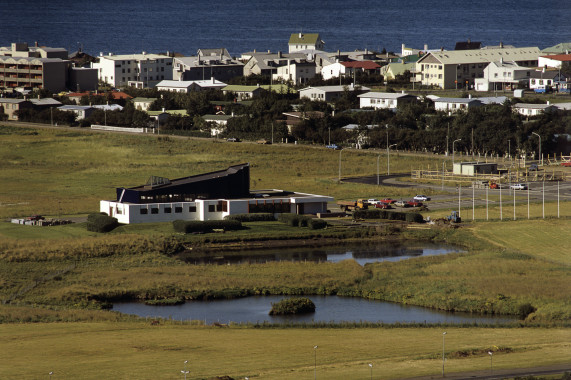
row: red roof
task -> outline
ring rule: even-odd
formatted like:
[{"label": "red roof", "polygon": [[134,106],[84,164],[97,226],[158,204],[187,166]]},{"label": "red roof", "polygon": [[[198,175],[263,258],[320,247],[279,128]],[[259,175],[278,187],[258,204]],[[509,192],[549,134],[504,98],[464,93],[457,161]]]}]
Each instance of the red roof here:
[{"label": "red roof", "polygon": [[544,58],[561,61],[571,61],[571,54],[561,54],[557,55],[552,55],[542,56],[542,58]]},{"label": "red roof", "polygon": [[[107,93],[95,93],[87,91],[86,92],[76,93],[70,93],[66,95],[69,97],[73,97],[92,96],[106,96],[109,94]],[[110,93],[112,98],[115,100],[124,99],[130,99],[133,97],[121,91],[115,91]]]},{"label": "red roof", "polygon": [[380,68],[381,66],[376,63],[372,61],[350,61],[348,62],[341,62],[342,65],[348,68],[360,68],[368,70],[374,70]]}]

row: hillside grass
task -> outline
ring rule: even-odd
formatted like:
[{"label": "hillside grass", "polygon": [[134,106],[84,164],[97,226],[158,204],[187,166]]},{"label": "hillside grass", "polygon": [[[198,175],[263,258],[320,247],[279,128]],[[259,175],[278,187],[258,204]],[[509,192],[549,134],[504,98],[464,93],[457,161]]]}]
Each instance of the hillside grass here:
[{"label": "hillside grass", "polygon": [[[313,378],[315,369],[318,378],[367,380],[371,377],[369,363],[373,364],[373,378],[409,378],[415,376],[442,376],[442,332],[446,330],[445,353],[446,357],[445,372],[488,371],[490,362],[487,350],[494,351],[494,369],[523,368],[569,362],[571,330],[534,328],[528,329],[411,328],[315,329],[247,329],[236,327],[224,328],[183,326],[169,323],[156,326],[139,322],[102,322],[89,323],[0,325],[0,347],[5,365],[0,367],[0,377],[26,379],[48,378],[50,370],[55,378],[108,379],[168,379],[179,378],[187,360],[188,379],[195,380],[227,375],[237,379],[293,379]],[[313,345],[319,346],[316,353]]]}]

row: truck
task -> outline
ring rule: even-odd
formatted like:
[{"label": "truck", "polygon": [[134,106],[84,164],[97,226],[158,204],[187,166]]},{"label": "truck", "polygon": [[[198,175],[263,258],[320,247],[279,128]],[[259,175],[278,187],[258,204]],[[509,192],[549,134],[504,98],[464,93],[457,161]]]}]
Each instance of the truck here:
[{"label": "truck", "polygon": [[357,201],[337,201],[337,204],[342,211],[348,211],[361,210],[368,209],[368,205],[369,206],[367,201],[362,199],[358,199]]},{"label": "truck", "polygon": [[461,221],[461,217],[460,217],[458,212],[454,210],[452,210],[450,215],[446,217],[446,220],[452,223],[460,223]]}]

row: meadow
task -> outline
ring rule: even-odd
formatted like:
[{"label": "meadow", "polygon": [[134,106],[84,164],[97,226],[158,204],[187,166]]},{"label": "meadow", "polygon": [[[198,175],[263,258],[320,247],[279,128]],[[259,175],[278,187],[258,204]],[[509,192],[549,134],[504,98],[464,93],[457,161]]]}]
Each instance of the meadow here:
[{"label": "meadow", "polygon": [[[490,221],[484,221],[485,209],[478,207],[476,220],[459,229],[407,229],[366,226],[358,228],[331,227],[318,231],[290,227],[276,222],[245,223],[247,230],[192,236],[176,235],[170,223],[123,226],[106,235],[86,231],[84,223],[42,228],[0,223],[0,299],[11,302],[0,306],[0,350],[9,366],[0,366],[0,378],[42,378],[52,371],[60,378],[174,378],[180,375],[184,360],[189,360],[190,380],[228,374],[238,378],[296,379],[313,377],[313,345],[319,345],[317,372],[322,379],[367,379],[370,375],[368,363],[373,363],[374,377],[392,378],[440,374],[443,328],[447,328],[447,367],[451,372],[484,369],[489,365],[488,349],[497,347],[496,368],[511,368],[568,362],[571,312],[571,250],[566,239],[571,223],[571,203],[561,202],[561,219],[556,219],[555,203],[547,204],[548,218],[541,219],[541,205],[531,204],[532,220],[518,207],[518,220],[500,219],[497,205],[490,208]],[[252,188],[278,188],[328,195],[343,199],[413,196],[419,189],[399,189],[337,182],[340,154],[343,177],[376,174],[377,151],[334,151],[312,146],[251,144],[169,137],[96,134],[83,131],[0,127],[0,215],[2,219],[37,214],[55,217],[80,217],[98,210],[98,200],[113,198],[116,186],[137,186],[153,175],[175,178],[217,170],[240,162],[250,162]],[[188,300],[246,296],[254,294],[341,294],[453,310],[517,315],[524,304],[536,309],[511,328],[410,327],[360,328],[255,328],[243,326],[220,328],[163,321],[160,326],[105,310],[108,302],[118,299],[146,299],[182,297]],[[365,239],[409,239],[446,242],[466,247],[466,253],[360,266],[352,261],[333,263],[289,262],[227,266],[186,264],[174,255],[181,247],[214,248],[269,239],[336,242]],[[391,172],[406,172],[419,163],[433,166],[441,159],[391,153]],[[429,211],[426,215],[439,218],[450,211]],[[471,210],[462,218],[470,220]]]}]

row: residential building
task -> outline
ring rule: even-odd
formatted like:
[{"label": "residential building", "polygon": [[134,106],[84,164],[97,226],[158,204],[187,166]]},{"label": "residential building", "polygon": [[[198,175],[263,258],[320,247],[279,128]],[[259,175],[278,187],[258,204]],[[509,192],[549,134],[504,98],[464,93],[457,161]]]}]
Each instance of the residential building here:
[{"label": "residential building", "polygon": [[513,106],[514,111],[522,115],[527,116],[537,116],[543,113],[556,111],[558,108],[555,106],[548,103],[546,104],[538,104],[518,103]]},{"label": "residential building", "polygon": [[0,47],[0,55],[22,58],[46,58],[66,60],[68,59],[68,51],[64,48],[54,48],[42,46],[39,46],[37,42],[33,46],[29,46],[27,42],[20,42],[16,43],[12,43],[10,47]]},{"label": "residential building", "polygon": [[380,74],[383,75],[385,81],[395,79],[397,75],[403,75],[406,71],[413,72],[416,66],[416,62],[404,62],[406,63],[398,62],[392,62],[380,68]]},{"label": "residential building", "polygon": [[533,69],[527,67],[523,67],[512,61],[504,61],[502,58],[499,62],[490,62],[485,68],[483,78],[476,78],[474,82],[476,91],[512,90],[514,90],[518,88],[527,87],[530,76]]},{"label": "residential building", "polygon": [[289,53],[292,53],[304,50],[323,50],[324,46],[324,43],[321,39],[318,33],[300,33],[291,34],[288,44],[289,49]]},{"label": "residential building", "polygon": [[417,102],[417,96],[407,94],[403,92],[401,93],[368,92],[363,94],[358,95],[360,102],[360,108],[366,108],[371,107],[377,109],[389,109],[393,111],[396,111],[399,104]]},{"label": "residential building", "polygon": [[369,88],[362,86],[355,86],[352,84],[349,86],[331,86],[309,87],[299,90],[300,98],[308,98],[313,101],[324,101],[328,102],[336,99],[343,95],[347,91],[354,91],[357,95],[371,90]]},{"label": "residential building", "polygon": [[362,73],[368,75],[372,74],[379,73],[380,65],[372,61],[345,61],[343,62],[337,62],[330,65],[326,66],[321,69],[321,75],[324,80],[328,80],[333,78],[344,77],[354,77],[359,75],[356,73]]},{"label": "residential building", "polygon": [[92,113],[96,110],[95,108],[91,106],[69,105],[64,105],[60,107],[57,108],[61,111],[72,112],[76,115],[76,119],[78,120],[82,120],[90,117]]},{"label": "residential building", "polygon": [[438,87],[446,89],[465,88],[473,88],[476,78],[484,78],[484,70],[490,62],[497,62],[501,60],[514,62],[520,66],[529,67],[537,67],[538,58],[540,54],[538,47],[512,48],[507,48],[503,48],[470,50],[448,51],[432,52],[425,55],[417,61],[415,71],[415,76],[414,80],[422,85]]},{"label": "residential building", "polygon": [[163,177],[150,177],[146,184],[130,188],[116,188],[116,200],[101,200],[100,211],[116,218],[121,223],[170,222],[176,220],[222,220],[227,215],[250,213],[272,213],[277,216],[282,213],[309,214],[327,213],[327,203],[334,201],[332,197],[273,189],[269,190],[250,190],[250,167],[248,163],[232,166],[224,170],[170,180]]},{"label": "residential building", "polygon": [[290,112],[284,112],[283,115],[287,117],[285,123],[289,133],[291,134],[294,128],[305,120],[316,119],[322,119],[325,115],[323,112],[319,111],[300,112],[296,111]]},{"label": "residential building", "polygon": [[133,99],[132,100],[133,104],[136,109],[143,111],[147,111],[152,103],[158,99],[152,98],[147,98],[137,97]]},{"label": "residential building", "polygon": [[198,91],[210,89],[221,89],[227,86],[227,84],[215,79],[213,76],[211,79],[207,80],[186,81],[180,80],[164,80],[158,83],[156,87],[158,91],[167,91],[188,93],[192,91]]},{"label": "residential building", "polygon": [[22,99],[0,98],[0,107],[4,110],[0,114],[4,113],[3,114],[7,115],[7,120],[15,121],[18,120],[18,116],[17,111],[25,109],[30,109],[34,107],[33,103],[28,100]]},{"label": "residential building", "polygon": [[538,64],[539,67],[548,68],[560,68],[564,62],[571,63],[571,54],[566,53],[568,54],[548,55],[539,57]]},{"label": "residential building", "polygon": [[298,62],[294,61],[290,61],[285,65],[277,67],[276,73],[271,76],[274,81],[285,82],[290,82],[297,85],[304,84],[316,76],[316,69],[315,62]]},{"label": "residential building", "polygon": [[311,56],[305,53],[292,53],[290,54],[281,52],[275,53],[266,52],[260,53],[253,52],[243,68],[243,76],[257,75],[264,76],[272,76],[273,74],[277,74],[277,69],[282,66],[290,65],[294,63],[300,63],[311,62]]},{"label": "residential building", "polygon": [[532,71],[529,80],[529,89],[538,92],[546,92],[549,88],[556,89],[566,84],[566,79],[565,75],[558,70],[547,70],[543,69],[541,70],[536,70]]},{"label": "residential building", "polygon": [[148,54],[144,52],[140,54],[116,55],[110,53],[107,55],[100,54],[98,58],[98,62],[92,63],[91,67],[98,70],[98,77],[99,81],[104,82],[114,87],[118,87],[133,86],[139,88],[152,88],[162,80],[169,80],[173,79],[173,58],[167,55],[155,54]]},{"label": "residential building", "polygon": [[474,107],[478,107],[483,104],[480,100],[471,98],[439,98],[434,100],[435,111],[441,111],[450,113],[454,113],[460,111],[466,111],[470,108]]},{"label": "residential building", "polygon": [[564,43],[560,43],[542,50],[542,53],[546,55],[568,54],[571,52],[571,42],[568,42]]},{"label": "residential building", "polygon": [[173,67],[173,75],[171,79],[185,81],[196,81],[200,80],[204,81],[210,78],[215,78],[220,81],[227,81],[238,76],[242,76],[244,63],[233,59],[225,48],[220,49],[198,49],[197,56],[185,57],[180,57],[174,58]]},{"label": "residential building", "polygon": [[222,89],[224,94],[232,93],[237,98],[235,99],[239,101],[252,99],[260,95],[264,90],[264,89],[259,86],[234,85],[228,85]]}]

